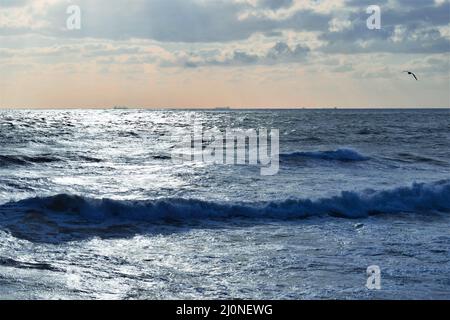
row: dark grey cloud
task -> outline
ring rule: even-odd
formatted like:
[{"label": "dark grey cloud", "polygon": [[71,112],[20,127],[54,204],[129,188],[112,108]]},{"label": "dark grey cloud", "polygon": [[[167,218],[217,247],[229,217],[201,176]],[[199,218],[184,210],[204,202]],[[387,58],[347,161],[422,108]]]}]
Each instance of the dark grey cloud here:
[{"label": "dark grey cloud", "polygon": [[[375,0],[377,1],[371,0],[347,0],[345,4],[352,7],[367,8],[368,6],[375,5],[380,5],[378,6],[384,5],[388,3],[388,0]],[[432,1],[434,0],[429,0]]]},{"label": "dark grey cloud", "polygon": [[294,2],[293,0],[260,0],[259,3],[259,5],[263,7],[272,9],[273,10],[277,10],[281,8],[287,8],[292,6]]},{"label": "dark grey cloud", "polygon": [[[305,62],[311,50],[307,47],[301,44],[293,46],[290,46],[284,42],[278,42],[267,51],[259,54],[248,52],[241,50],[235,50],[228,58],[220,60],[216,57],[195,56],[181,62],[181,63],[184,67],[193,68],[208,66],[230,66],[253,65],[269,65],[283,63],[298,63]],[[175,64],[169,63],[163,63],[163,66],[172,66]]]},{"label": "dark grey cloud", "polygon": [[310,51],[308,47],[302,45],[298,45],[292,48],[287,44],[283,42],[277,42],[275,46],[270,49],[266,55],[266,59],[278,60],[281,59],[285,61],[298,61],[303,60]]}]

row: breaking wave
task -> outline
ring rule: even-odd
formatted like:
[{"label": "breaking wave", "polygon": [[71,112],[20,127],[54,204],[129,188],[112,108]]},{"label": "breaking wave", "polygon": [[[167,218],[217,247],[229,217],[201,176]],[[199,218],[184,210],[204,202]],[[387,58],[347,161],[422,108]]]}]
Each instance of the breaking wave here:
[{"label": "breaking wave", "polygon": [[298,158],[308,158],[324,160],[345,161],[345,162],[356,161],[365,161],[369,160],[369,158],[360,154],[354,150],[348,149],[339,149],[332,151],[322,151],[302,152],[298,152],[286,153],[280,154],[280,158],[286,160],[290,160]]},{"label": "breaking wave", "polygon": [[163,221],[167,219],[174,220],[210,219],[248,218],[291,219],[327,215],[348,218],[361,218],[376,214],[417,213],[450,212],[450,179],[433,183],[416,183],[409,187],[403,187],[381,191],[368,190],[361,192],[343,192],[337,196],[315,200],[307,199],[293,199],[275,202],[247,203],[225,203],[188,199],[170,198],[142,201],[125,201],[106,199],[95,199],[63,194],[51,197],[27,199],[19,202],[5,204],[0,207],[0,212],[11,209],[27,212],[39,212],[59,215],[65,214],[82,218],[90,222],[117,221]]}]

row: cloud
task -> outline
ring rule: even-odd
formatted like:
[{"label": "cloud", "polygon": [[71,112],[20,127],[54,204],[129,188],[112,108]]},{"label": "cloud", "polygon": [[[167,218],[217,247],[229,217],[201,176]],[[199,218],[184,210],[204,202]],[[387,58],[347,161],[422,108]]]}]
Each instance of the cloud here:
[{"label": "cloud", "polygon": [[26,5],[29,1],[30,0],[0,0],[0,7],[18,7]]},{"label": "cloud", "polygon": [[272,10],[277,10],[277,9],[289,7],[293,5],[294,1],[292,0],[260,0],[259,2],[260,6],[269,8]]},{"label": "cloud", "polygon": [[195,68],[209,66],[237,66],[260,65],[270,65],[286,63],[301,63],[306,61],[307,57],[311,50],[306,46],[299,44],[294,46],[290,46],[284,42],[278,42],[265,51],[257,53],[253,52],[249,52],[239,49],[234,50],[228,53],[218,52],[214,56],[209,53],[205,54],[187,55],[183,53],[174,61],[163,61],[162,66],[174,66],[181,65],[188,68]]},{"label": "cloud", "polygon": [[[134,39],[143,39],[166,43],[229,43],[249,40],[256,34],[261,34],[271,37],[276,37],[282,42],[283,32],[314,32],[318,34],[318,39],[322,44],[320,50],[327,53],[356,53],[379,52],[404,53],[435,53],[450,52],[450,39],[441,31],[449,26],[450,12],[450,4],[448,0],[381,0],[377,2],[382,7],[382,29],[376,31],[366,28],[366,8],[373,1],[365,0],[348,0],[339,5],[340,1],[334,1],[334,5],[329,1],[263,0],[254,1],[220,0],[211,1],[197,0],[135,0],[124,4],[123,0],[79,0],[75,3],[82,8],[82,29],[78,31],[65,30],[67,15],[66,10],[71,1],[46,0],[37,4],[23,0],[1,0],[0,5],[14,11],[19,18],[0,26],[0,35],[34,33],[57,38],[87,38],[123,41]],[[282,15],[265,14],[266,10],[290,9]],[[20,13],[16,7],[27,5],[27,9]],[[240,57],[250,63],[253,59]]]},{"label": "cloud", "polygon": [[[152,63],[158,66],[193,68],[218,66],[223,67],[287,64],[312,65],[321,63],[320,55],[339,57],[339,64],[330,66],[329,70],[342,73],[356,72],[358,68],[355,64],[343,61],[342,55],[355,56],[366,54],[386,53],[392,55],[391,62],[395,62],[396,56],[415,55],[438,55],[450,52],[450,32],[444,32],[449,29],[450,2],[446,0],[377,0],[382,10],[382,30],[369,30],[366,25],[367,14],[365,9],[374,2],[370,0],[195,0],[135,0],[128,2],[121,0],[45,0],[37,1],[15,0],[0,0],[0,47],[7,48],[7,44],[17,40],[23,46],[45,46],[46,50],[30,49],[12,54],[7,49],[0,53],[2,60],[17,58],[40,59],[54,57],[55,61],[64,61],[65,48],[74,48],[70,53],[71,64],[75,56],[81,64],[86,60],[131,65]],[[78,31],[65,30],[68,4],[78,4],[82,10],[82,29]],[[424,72],[432,72],[432,68],[424,67]],[[382,69],[373,75],[386,74]],[[54,47],[55,42],[59,44],[60,50]]]},{"label": "cloud", "polygon": [[255,5],[245,1],[221,0],[210,1],[200,0],[136,0],[125,3],[121,0],[79,0],[75,2],[82,9],[82,27],[81,31],[66,30],[67,7],[72,1],[60,0],[46,0],[42,2],[30,2],[26,9],[22,13],[26,18],[22,19],[21,30],[25,33],[37,33],[49,36],[68,38],[93,38],[119,40],[134,39],[148,39],[163,42],[201,43],[226,42],[245,40],[258,33],[276,33],[282,30],[311,31],[326,30],[330,15],[325,13],[315,11],[310,8],[297,9],[282,17],[263,14],[253,14],[254,10],[261,9],[275,10],[281,8],[288,8],[295,2],[291,0],[260,0]]},{"label": "cloud", "polygon": [[352,0],[347,2],[353,9],[348,18],[349,22],[347,27],[321,34],[319,38],[326,43],[321,49],[328,53],[368,53],[379,52],[402,53],[439,53],[450,52],[450,40],[441,31],[440,27],[449,25],[450,17],[450,4],[447,0],[439,3],[432,0],[415,1],[397,0],[394,7],[388,5],[382,6],[382,30],[369,30],[366,26],[366,16],[364,3],[357,6],[358,2]]}]

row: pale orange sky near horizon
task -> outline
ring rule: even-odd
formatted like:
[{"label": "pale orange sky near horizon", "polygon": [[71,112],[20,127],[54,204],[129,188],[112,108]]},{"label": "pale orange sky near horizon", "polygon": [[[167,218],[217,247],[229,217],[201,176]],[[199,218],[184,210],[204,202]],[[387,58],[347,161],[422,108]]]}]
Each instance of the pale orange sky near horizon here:
[{"label": "pale orange sky near horizon", "polygon": [[[7,96],[7,100],[2,99],[0,106],[9,108],[105,108],[117,106],[155,108],[213,108],[218,107],[251,108],[268,107],[272,108],[321,107],[449,107],[449,95],[435,96],[431,99],[422,93],[426,90],[432,95],[436,89],[426,82],[413,82],[408,79],[398,79],[378,81],[354,81],[346,79],[321,79],[311,80],[315,75],[293,75],[291,79],[278,83],[267,75],[263,81],[258,81],[247,75],[234,84],[230,78],[225,81],[204,74],[200,70],[190,74],[186,74],[175,78],[162,76],[163,80],[144,74],[140,75],[140,80],[120,79],[120,75],[85,75],[67,77],[47,75],[46,78],[30,75],[27,79],[16,82],[11,86],[2,89],[2,97]],[[216,77],[226,77],[232,70],[216,70]],[[421,93],[412,94],[420,87]],[[440,90],[445,91],[445,87]]]},{"label": "pale orange sky near horizon", "polygon": [[[67,16],[65,10],[70,1],[60,0],[17,1],[0,2],[0,108],[107,108],[118,106],[152,108],[281,108],[438,107],[450,107],[450,25],[441,12],[450,3],[446,0],[437,0],[432,4],[401,5],[395,0],[388,2],[392,21],[380,30],[370,31],[365,27],[366,8],[347,4],[346,0],[316,2],[291,0],[281,2],[266,0],[185,0],[156,0],[150,1],[134,0],[127,5],[129,10],[118,10],[124,3],[117,0],[102,5],[102,0],[94,2],[79,0],[85,21],[79,35],[63,29]],[[428,20],[409,21],[402,18],[406,13],[426,12]],[[413,69],[421,81],[416,81],[401,71]],[[120,21],[121,25],[108,25],[111,20]],[[176,9],[178,20],[172,18]],[[305,21],[302,26],[297,26],[298,21]],[[142,27],[150,23],[149,30]]]}]

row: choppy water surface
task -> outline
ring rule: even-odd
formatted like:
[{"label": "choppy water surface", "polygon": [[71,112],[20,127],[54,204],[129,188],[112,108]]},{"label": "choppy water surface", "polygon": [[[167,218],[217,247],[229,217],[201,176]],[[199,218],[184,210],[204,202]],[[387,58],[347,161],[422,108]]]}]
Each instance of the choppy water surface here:
[{"label": "choppy water surface", "polygon": [[[143,299],[182,298],[262,298],[266,299],[359,298],[450,298],[450,146],[450,110],[348,110],[236,111],[57,110],[47,111],[4,111],[0,112],[0,298],[114,298]],[[178,138],[185,135],[194,118],[208,130],[275,128],[280,130],[280,173],[274,176],[261,176],[259,166],[212,165],[199,163],[173,164],[169,156]],[[382,270],[382,291],[366,290],[366,267],[378,264]]]}]

